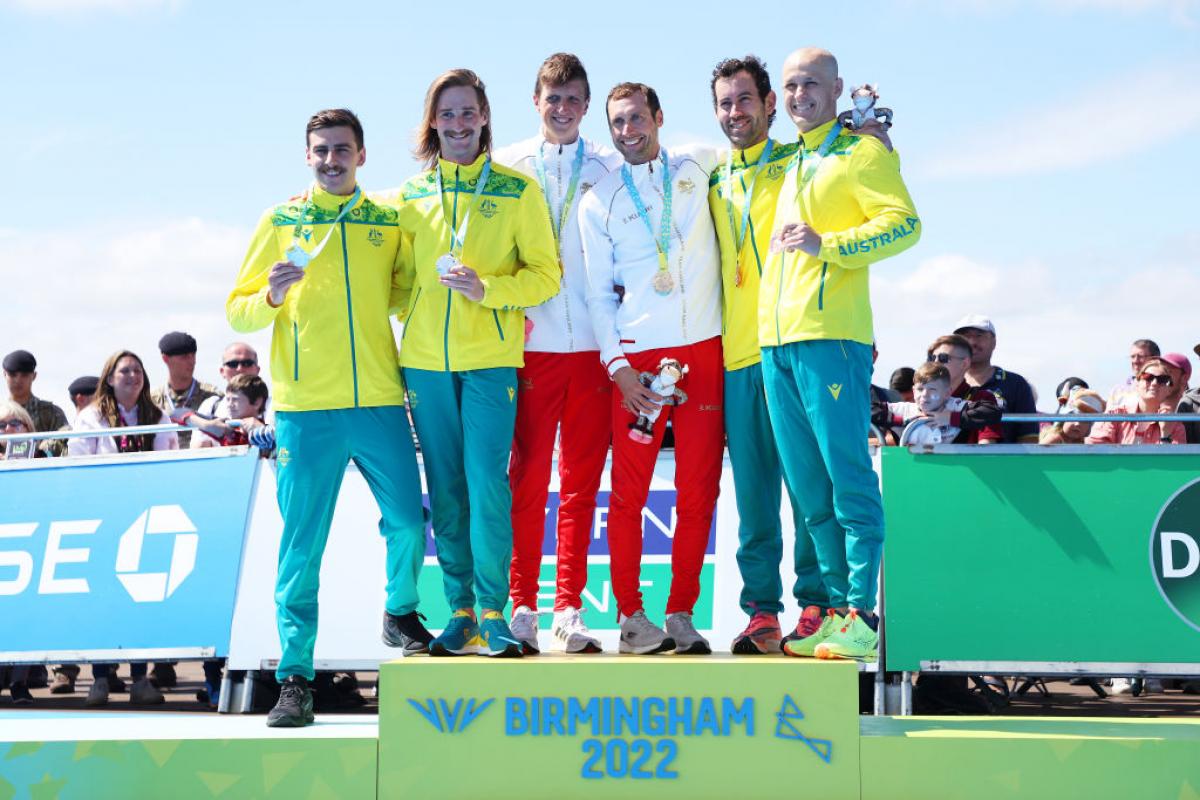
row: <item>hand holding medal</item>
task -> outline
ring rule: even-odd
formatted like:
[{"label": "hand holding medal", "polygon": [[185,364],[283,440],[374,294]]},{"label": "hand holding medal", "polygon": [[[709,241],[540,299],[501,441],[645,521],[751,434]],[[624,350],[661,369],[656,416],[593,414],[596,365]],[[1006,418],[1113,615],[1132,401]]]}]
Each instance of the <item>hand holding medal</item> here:
[{"label": "hand holding medal", "polygon": [[451,254],[440,256],[436,264],[439,274],[439,282],[453,291],[457,291],[473,302],[479,302],[484,298],[485,287],[477,272],[471,268],[463,264]]}]

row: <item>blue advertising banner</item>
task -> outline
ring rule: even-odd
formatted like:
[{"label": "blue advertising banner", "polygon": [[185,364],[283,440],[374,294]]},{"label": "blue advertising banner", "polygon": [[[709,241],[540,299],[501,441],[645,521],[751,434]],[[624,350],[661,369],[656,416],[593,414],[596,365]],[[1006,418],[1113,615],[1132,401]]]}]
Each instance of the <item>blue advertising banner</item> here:
[{"label": "blue advertising banner", "polygon": [[173,458],[99,461],[75,465],[64,459],[61,466],[0,470],[0,618],[6,621],[0,644],[0,661],[41,661],[49,654],[73,653],[79,659],[112,657],[112,651],[178,651],[177,656],[226,655],[228,648],[239,566],[259,461],[254,449],[245,454],[198,455],[172,454]]}]

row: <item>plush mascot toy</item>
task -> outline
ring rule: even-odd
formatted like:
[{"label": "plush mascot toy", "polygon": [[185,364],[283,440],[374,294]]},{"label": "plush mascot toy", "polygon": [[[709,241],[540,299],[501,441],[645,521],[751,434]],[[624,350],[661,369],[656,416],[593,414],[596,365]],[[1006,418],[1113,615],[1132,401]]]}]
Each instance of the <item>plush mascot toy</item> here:
[{"label": "plush mascot toy", "polygon": [[653,441],[653,426],[660,414],[662,405],[679,405],[686,401],[687,395],[676,385],[688,371],[688,367],[677,360],[664,357],[660,362],[657,376],[645,371],[639,376],[642,383],[659,396],[658,406],[652,413],[638,416],[637,420],[630,424],[629,438],[644,445]]},{"label": "plush mascot toy", "polygon": [[884,129],[890,129],[893,111],[888,108],[875,108],[875,104],[878,100],[879,96],[878,88],[869,83],[861,86],[852,87],[850,97],[854,105],[853,109],[842,113],[838,117],[839,124],[843,127],[858,130],[867,122],[874,119],[879,119]]}]

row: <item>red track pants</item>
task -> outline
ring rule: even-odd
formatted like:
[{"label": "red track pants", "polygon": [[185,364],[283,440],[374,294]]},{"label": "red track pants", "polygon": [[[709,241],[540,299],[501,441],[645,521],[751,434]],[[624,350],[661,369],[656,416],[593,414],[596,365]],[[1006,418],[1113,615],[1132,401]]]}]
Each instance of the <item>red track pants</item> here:
[{"label": "red track pants", "polygon": [[560,500],[557,523],[557,575],[554,610],[581,606],[580,596],[587,580],[587,557],[598,489],[609,448],[612,384],[595,350],[570,354],[525,352],[525,366],[518,371],[519,392],[515,432],[509,472],[512,495],[513,555],[510,579],[513,608],[523,605],[536,609],[550,471],[556,436],[561,421],[561,442],[559,456]]},{"label": "red track pants", "polygon": [[723,365],[720,339],[716,337],[696,344],[626,354],[634,370],[656,373],[661,358],[674,357],[689,368],[679,386],[687,395],[687,401],[678,406],[665,406],[655,423],[653,443],[643,445],[628,438],[629,425],[636,419],[623,405],[620,390],[614,390],[612,401],[613,443],[612,489],[608,522],[612,586],[620,613],[629,616],[643,608],[639,584],[643,529],[642,510],[646,502],[654,468],[668,418],[672,419],[675,441],[675,477],[677,516],[671,553],[672,583],[665,613],[691,612],[699,595],[701,569],[718,496],[724,446],[723,405]]}]

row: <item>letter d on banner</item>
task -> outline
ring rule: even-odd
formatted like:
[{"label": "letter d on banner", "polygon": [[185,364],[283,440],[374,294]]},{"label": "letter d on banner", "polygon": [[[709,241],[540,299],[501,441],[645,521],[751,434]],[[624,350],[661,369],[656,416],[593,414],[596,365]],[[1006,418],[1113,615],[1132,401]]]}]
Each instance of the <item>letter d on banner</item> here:
[{"label": "letter d on banner", "polygon": [[[1200,546],[1193,537],[1183,532],[1163,531],[1160,535],[1160,539],[1162,566],[1162,578],[1167,579],[1175,579],[1191,577],[1200,567]],[[1187,555],[1187,560],[1183,567],[1178,567],[1174,559],[1177,549],[1172,546],[1177,543],[1183,545]]]}]

